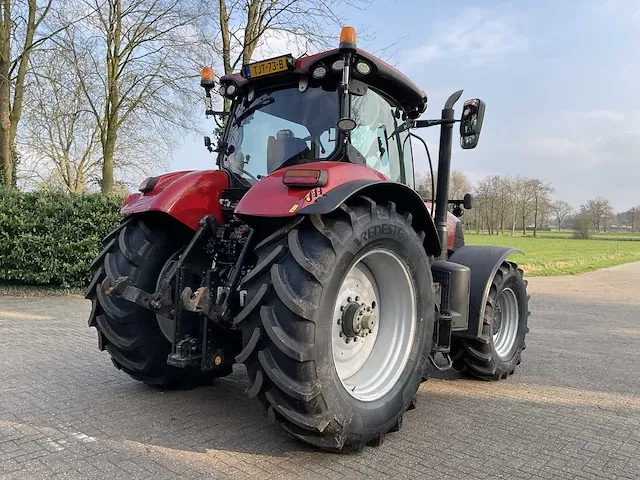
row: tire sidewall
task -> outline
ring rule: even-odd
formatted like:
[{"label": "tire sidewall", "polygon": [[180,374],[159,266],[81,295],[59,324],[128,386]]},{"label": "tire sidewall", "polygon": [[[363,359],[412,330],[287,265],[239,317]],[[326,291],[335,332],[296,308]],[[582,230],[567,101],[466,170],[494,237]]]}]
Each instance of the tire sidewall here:
[{"label": "tire sidewall", "polygon": [[[357,432],[365,437],[376,434],[394,424],[407,408],[422,380],[430,351],[434,319],[432,280],[428,257],[416,232],[402,217],[396,215],[380,216],[383,211],[379,208],[373,215],[354,224],[352,234],[336,251],[336,258],[332,268],[333,274],[325,285],[316,318],[316,343],[319,352],[316,360],[318,372],[324,372],[323,378],[330,378],[330,388],[324,388],[324,399],[331,411],[342,413],[342,418],[337,418],[347,432]],[[338,376],[333,359],[332,339],[334,307],[337,294],[347,274],[365,253],[381,248],[392,251],[403,263],[413,284],[416,300],[416,328],[412,342],[410,354],[402,374],[392,389],[382,398],[368,402],[358,400],[348,393]]]},{"label": "tire sidewall", "polygon": [[[491,346],[492,354],[495,360],[498,371],[505,372],[509,372],[513,371],[519,362],[525,339],[527,324],[528,298],[526,290],[526,286],[523,279],[516,269],[510,268],[509,273],[500,280],[495,276],[494,283],[497,292],[494,295],[494,305],[496,305],[500,296],[505,288],[511,288],[516,297],[518,306],[518,328],[514,344],[506,359],[501,358],[496,352],[493,340],[493,333],[491,333]],[[493,328],[493,313],[491,310],[489,320],[491,328]]]}]

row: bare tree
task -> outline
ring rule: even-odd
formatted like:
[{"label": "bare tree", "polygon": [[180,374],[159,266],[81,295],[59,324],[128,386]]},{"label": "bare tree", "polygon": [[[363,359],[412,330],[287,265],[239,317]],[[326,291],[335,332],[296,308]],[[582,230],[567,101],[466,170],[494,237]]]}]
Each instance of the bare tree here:
[{"label": "bare tree", "polygon": [[15,182],[15,142],[19,123],[21,119],[24,97],[29,69],[29,59],[33,52],[60,31],[64,26],[53,30],[46,22],[52,8],[52,0],[43,1],[33,0],[0,0],[0,182],[9,185]]},{"label": "bare tree", "polygon": [[564,219],[573,212],[573,209],[569,203],[561,200],[558,200],[553,202],[550,206],[550,212],[556,221],[559,230]]},{"label": "bare tree", "polygon": [[632,234],[634,231],[635,233],[635,227],[637,224],[640,217],[640,206],[638,206],[631,208],[628,212],[628,218],[630,225]]},{"label": "bare tree", "polygon": [[25,167],[30,178],[38,183],[43,182],[54,187],[62,187],[70,193],[80,193],[86,190],[89,184],[98,182],[101,166],[100,135],[99,126],[91,112],[87,99],[83,92],[83,85],[67,58],[53,50],[35,54],[32,59],[39,64],[47,65],[46,69],[39,70],[34,68],[34,87],[29,97],[25,111],[23,132],[19,137],[23,152],[27,158]]},{"label": "bare tree", "polygon": [[628,210],[629,211],[622,212],[618,214],[619,221],[621,225],[628,228],[633,234],[635,231],[640,219],[640,206],[635,206]]},{"label": "bare tree", "polygon": [[85,7],[91,9],[86,22],[68,30],[63,43],[64,49],[80,81],[81,88],[98,128],[102,156],[101,189],[106,194],[114,188],[114,168],[141,164],[144,160],[162,161],[153,150],[166,151],[181,134],[189,130],[194,122],[197,83],[193,78],[198,74],[195,38],[199,38],[195,27],[203,6],[199,2],[171,0],[86,0]]},{"label": "bare tree", "polygon": [[305,51],[312,47],[324,46],[335,43],[336,39],[330,27],[341,26],[346,22],[337,12],[342,5],[359,6],[369,4],[369,0],[219,0],[217,26],[220,33],[220,43],[218,47],[222,55],[224,72],[230,74],[241,65],[252,61],[255,50],[266,40],[268,35],[284,37],[297,43],[301,51]]},{"label": "bare tree", "polygon": [[416,172],[414,181],[415,189],[420,195],[423,199],[428,200],[432,199],[432,180],[430,174],[421,172]]},{"label": "bare tree", "polygon": [[530,179],[527,183],[528,188],[531,190],[531,195],[533,200],[534,220],[534,230],[533,234],[536,238],[538,227],[538,221],[544,212],[548,211],[550,202],[550,196],[554,191],[550,184],[538,179]]},{"label": "bare tree", "polygon": [[455,170],[451,172],[451,176],[449,182],[449,198],[454,199],[462,199],[464,195],[472,191],[472,187],[471,183],[463,172]]},{"label": "bare tree", "polygon": [[[526,226],[534,210],[534,197],[532,179],[516,176],[513,181],[513,187],[516,193],[515,198],[518,220],[521,221],[521,226],[523,235],[526,234]],[[512,234],[515,232],[516,222],[514,221],[512,228]]]},{"label": "bare tree", "polygon": [[592,221],[592,225],[598,233],[603,225],[606,232],[607,219],[612,214],[613,210],[609,201],[603,197],[598,197],[595,199],[589,200],[586,204],[581,206],[581,212],[588,214]]}]

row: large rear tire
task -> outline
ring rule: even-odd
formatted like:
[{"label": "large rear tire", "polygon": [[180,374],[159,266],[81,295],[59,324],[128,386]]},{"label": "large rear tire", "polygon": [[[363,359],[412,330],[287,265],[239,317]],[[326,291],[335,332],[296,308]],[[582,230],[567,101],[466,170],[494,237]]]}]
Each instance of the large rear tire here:
[{"label": "large rear tire", "polygon": [[279,421],[286,431],[300,440],[329,451],[358,450],[366,444],[378,445],[387,432],[399,430],[404,412],[413,405],[415,394],[426,371],[433,330],[434,315],[431,270],[422,243],[424,237],[413,229],[410,214],[400,215],[392,202],[379,206],[371,199],[358,197],[331,214],[299,219],[268,237],[256,246],[257,264],[243,280],[243,288],[247,289],[247,305],[234,320],[243,332],[243,349],[236,359],[246,365],[251,384],[248,395],[259,399],[266,408],[268,417]]},{"label": "large rear tire", "polygon": [[504,261],[493,278],[485,308],[481,336],[477,339],[460,339],[453,343],[451,354],[454,368],[459,371],[484,380],[495,380],[504,379],[513,374],[516,366],[520,364],[522,352],[525,348],[525,337],[528,330],[527,324],[529,315],[528,304],[527,284],[523,277],[523,272],[513,262]]},{"label": "large rear tire", "polygon": [[182,230],[180,226],[167,224],[171,219],[146,216],[127,218],[119,227],[105,237],[103,250],[91,265],[92,280],[86,290],[86,297],[93,302],[88,325],[97,328],[99,349],[108,351],[114,365],[135,379],[156,387],[185,389],[208,383],[214,378],[231,373],[231,366],[215,373],[204,373],[197,369],[182,369],[170,366],[166,362],[172,345],[163,334],[154,313],[135,304],[117,297],[105,295],[103,286],[125,275],[131,279],[133,285],[148,292],[155,291],[158,278],[166,263],[174,256],[176,251],[185,246],[189,239],[189,229]]}]

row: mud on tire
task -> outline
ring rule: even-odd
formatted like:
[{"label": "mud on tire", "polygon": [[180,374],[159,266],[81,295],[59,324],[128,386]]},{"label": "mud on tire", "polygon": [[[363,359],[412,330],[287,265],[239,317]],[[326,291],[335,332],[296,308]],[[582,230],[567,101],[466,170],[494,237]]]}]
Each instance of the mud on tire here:
[{"label": "mud on tire", "polygon": [[204,374],[196,369],[181,369],[170,366],[165,362],[171,350],[171,344],[160,330],[154,313],[123,299],[106,295],[103,286],[115,281],[119,277],[127,275],[135,286],[149,292],[155,291],[157,279],[165,263],[177,250],[188,242],[190,232],[181,230],[179,225],[168,225],[152,216],[127,217],[120,226],[106,236],[103,242],[104,248],[91,265],[92,279],[85,291],[86,297],[93,302],[88,326],[94,326],[98,333],[98,345],[101,350],[107,350],[114,365],[135,379],[156,387],[169,388],[191,388],[210,381],[215,377],[231,373],[231,367],[222,372]]},{"label": "mud on tire", "polygon": [[[246,365],[251,384],[247,393],[261,401],[269,418],[279,421],[286,431],[300,440],[330,451],[358,450],[366,444],[379,445],[386,433],[400,429],[404,412],[414,406],[414,396],[426,370],[434,319],[429,260],[422,246],[424,235],[413,230],[411,214],[398,214],[393,203],[377,204],[369,198],[358,197],[331,214],[301,218],[269,236],[256,246],[257,262],[255,267],[243,280],[242,288],[247,289],[247,304],[234,321],[242,329],[243,351],[235,358]],[[414,335],[408,345],[410,352],[402,372],[387,394],[373,401],[360,401],[348,393],[338,376],[332,355],[332,329],[336,296],[345,275],[363,254],[377,248],[392,250],[405,266],[416,293],[416,318]]]},{"label": "mud on tire", "polygon": [[[477,339],[458,339],[452,347],[453,368],[461,372],[485,380],[495,380],[504,379],[513,374],[516,366],[520,364],[522,352],[526,347],[525,338],[528,328],[527,324],[529,315],[528,305],[527,282],[523,278],[523,271],[512,262],[504,261],[499,268],[494,277],[490,289],[484,312],[481,337]],[[508,348],[496,344],[500,337],[494,335],[500,326],[494,324],[501,315],[496,316],[496,309],[504,309],[507,302],[504,298],[506,291],[508,296],[514,295],[514,302],[517,307],[517,327]]]}]

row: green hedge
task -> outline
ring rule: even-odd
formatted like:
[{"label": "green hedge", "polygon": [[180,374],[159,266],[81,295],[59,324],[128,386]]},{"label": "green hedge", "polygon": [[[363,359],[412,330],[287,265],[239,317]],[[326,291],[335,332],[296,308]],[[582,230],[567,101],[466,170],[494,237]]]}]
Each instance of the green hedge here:
[{"label": "green hedge", "polygon": [[88,266],[101,249],[101,239],[121,221],[119,210],[123,198],[114,196],[104,196],[100,194],[74,195],[58,192],[22,192],[12,188],[0,187],[0,283],[18,285],[38,285],[67,288],[82,288],[88,277]]}]

